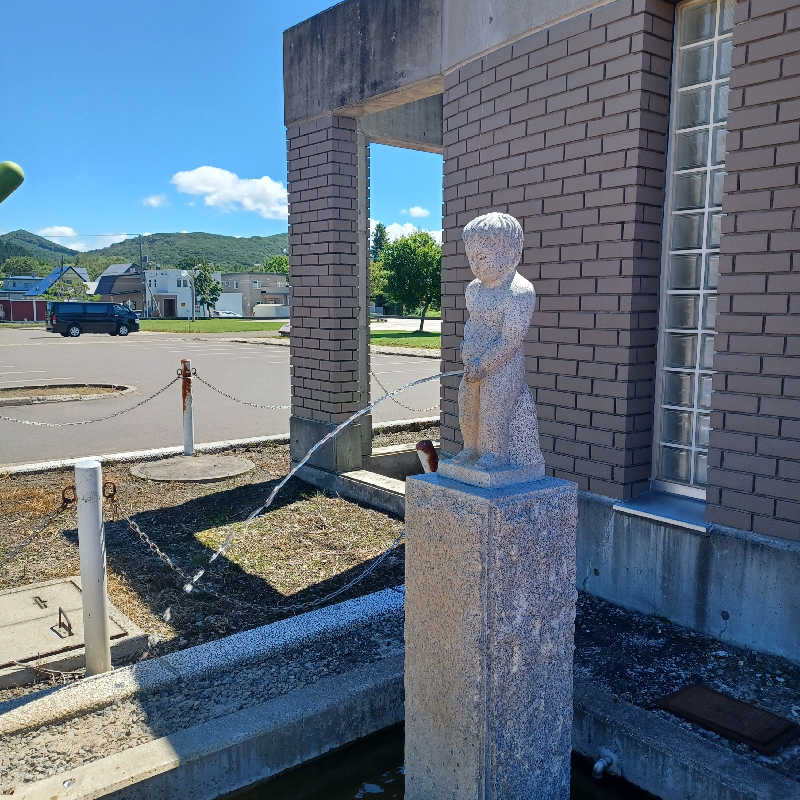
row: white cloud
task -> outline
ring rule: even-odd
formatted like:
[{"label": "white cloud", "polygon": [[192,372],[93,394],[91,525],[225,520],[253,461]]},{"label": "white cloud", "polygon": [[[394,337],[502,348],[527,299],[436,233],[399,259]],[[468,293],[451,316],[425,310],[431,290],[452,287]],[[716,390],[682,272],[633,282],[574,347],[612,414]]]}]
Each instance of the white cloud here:
[{"label": "white cloud", "polygon": [[167,198],[165,194],[154,194],[144,198],[142,201],[143,205],[153,208],[161,207],[167,205]]},{"label": "white cloud", "polygon": [[38,235],[45,237],[76,237],[77,235],[76,231],[71,226],[61,226],[55,225],[46,227],[38,231]]},{"label": "white cloud", "polygon": [[403,236],[409,235],[417,232],[420,229],[412,223],[399,223],[395,222],[386,226],[386,230],[389,240],[393,241]]},{"label": "white cloud", "polygon": [[93,235],[89,242],[83,240],[78,232],[70,226],[53,225],[40,229],[37,234],[71,249],[83,252],[90,250],[99,249],[124,240],[131,237],[131,234],[105,234]]},{"label": "white cloud", "polygon": [[[422,230],[411,222],[401,223],[395,222],[385,226],[389,241],[393,241],[400,237],[415,233]],[[434,240],[441,245],[442,239],[442,229],[436,230],[426,230],[425,232],[429,233]],[[370,243],[374,236],[375,229],[379,220],[370,217],[369,221],[370,231]]]},{"label": "white cloud", "polygon": [[413,206],[408,209],[408,214],[413,218],[425,218],[430,216],[430,211],[426,209],[419,206]]},{"label": "white cloud", "polygon": [[192,170],[176,172],[171,179],[171,183],[182,193],[203,196],[205,205],[218,208],[224,212],[239,210],[252,211],[267,219],[286,219],[288,215],[288,203],[287,190],[282,183],[273,180],[267,176],[244,179],[227,170],[210,166],[202,166]]}]

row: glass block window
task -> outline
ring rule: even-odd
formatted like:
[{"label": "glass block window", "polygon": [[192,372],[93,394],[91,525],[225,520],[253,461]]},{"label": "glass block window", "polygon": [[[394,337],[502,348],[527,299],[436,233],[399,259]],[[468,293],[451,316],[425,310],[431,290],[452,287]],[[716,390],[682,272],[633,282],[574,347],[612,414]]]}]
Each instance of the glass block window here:
[{"label": "glass block window", "polygon": [[714,343],[721,214],[725,159],[725,142],[735,0],[690,0],[677,7],[673,66],[669,169],[665,215],[661,302],[654,476],[663,488],[701,496],[706,482],[712,366]]}]

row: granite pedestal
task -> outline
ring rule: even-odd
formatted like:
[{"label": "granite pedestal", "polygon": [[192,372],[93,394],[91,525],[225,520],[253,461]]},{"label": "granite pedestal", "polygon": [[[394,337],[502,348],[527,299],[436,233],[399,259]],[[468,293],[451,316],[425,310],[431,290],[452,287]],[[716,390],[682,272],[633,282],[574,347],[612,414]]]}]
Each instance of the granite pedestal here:
[{"label": "granite pedestal", "polygon": [[572,709],[572,672],[576,594],[575,579],[576,486],[552,477],[495,489],[472,486],[433,473],[406,480],[405,727],[405,798],[413,800],[569,800]]}]

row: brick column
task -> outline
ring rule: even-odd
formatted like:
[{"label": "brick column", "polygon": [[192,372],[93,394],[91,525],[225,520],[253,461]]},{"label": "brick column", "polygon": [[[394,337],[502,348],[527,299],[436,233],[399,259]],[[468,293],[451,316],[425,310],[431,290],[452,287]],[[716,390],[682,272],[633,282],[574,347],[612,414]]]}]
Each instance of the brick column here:
[{"label": "brick column", "polygon": [[[290,276],[292,287],[291,330],[291,366],[292,412],[290,424],[292,460],[298,460],[319,439],[363,405],[363,365],[359,371],[359,318],[358,165],[356,120],[330,114],[313,120],[292,124],[287,129],[288,163]],[[326,470],[341,471],[361,466],[361,429],[357,422],[320,451],[311,463]]]},{"label": "brick column", "polygon": [[[538,32],[472,62],[446,76],[444,104],[443,359],[445,370],[457,368],[464,317],[463,290],[471,277],[460,236],[465,222],[491,209],[510,213],[522,222],[527,240],[520,271],[534,283],[539,300],[526,346],[529,382],[537,403],[543,454],[550,474],[577,482],[580,488],[616,498],[628,498],[647,489],[650,477],[661,231],[674,7],[663,0],[618,0]],[[443,389],[441,439],[446,453],[458,448],[457,381],[449,381]]]},{"label": "brick column", "polygon": [[800,143],[800,2],[751,0],[737,3],[729,102],[724,213],[721,246],[714,384],[709,455],[708,518],[710,522],[800,541],[800,210]]}]

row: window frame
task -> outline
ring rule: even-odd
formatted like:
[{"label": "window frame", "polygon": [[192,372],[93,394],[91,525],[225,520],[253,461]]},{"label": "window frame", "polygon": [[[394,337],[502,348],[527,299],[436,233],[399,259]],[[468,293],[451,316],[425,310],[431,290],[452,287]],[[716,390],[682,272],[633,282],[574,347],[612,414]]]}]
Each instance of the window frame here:
[{"label": "window frame", "polygon": [[[706,487],[675,482],[660,478],[661,437],[665,367],[664,362],[666,339],[668,332],[666,321],[671,253],[672,206],[675,187],[674,165],[677,122],[677,102],[679,90],[680,48],[679,34],[682,15],[691,7],[703,4],[709,0],[684,0],[675,5],[675,12],[670,85],[669,123],[667,143],[664,204],[663,209],[659,287],[659,305],[651,470],[651,486],[655,490],[702,500],[706,499]],[[702,343],[701,336],[705,294],[706,259],[710,250],[720,251],[719,247],[712,249],[707,247],[708,219],[711,207],[710,202],[712,187],[710,164],[714,141],[718,42],[723,38],[732,40],[732,32],[721,37],[719,33],[720,20],[725,0],[716,0],[716,14],[713,37],[701,41],[715,43],[710,96],[709,121],[707,126],[693,126],[689,129],[706,127],[709,133],[704,171],[706,175],[703,239],[699,250],[701,255],[700,282],[697,293],[698,301],[698,326],[694,329],[697,335],[696,358],[692,372],[694,383],[694,397],[692,427],[692,442],[689,448],[692,457],[691,474],[694,478],[699,385],[698,376],[705,371],[698,368]],[[726,173],[724,161],[719,171]],[[727,79],[729,85],[732,69]],[[724,127],[727,133],[727,117]],[[713,378],[713,370],[708,370]]]}]

